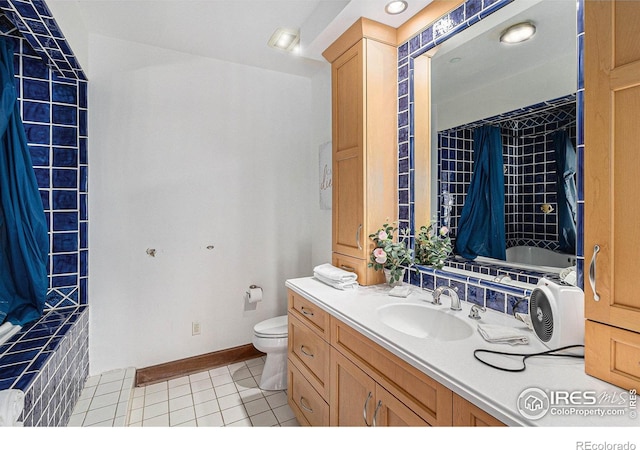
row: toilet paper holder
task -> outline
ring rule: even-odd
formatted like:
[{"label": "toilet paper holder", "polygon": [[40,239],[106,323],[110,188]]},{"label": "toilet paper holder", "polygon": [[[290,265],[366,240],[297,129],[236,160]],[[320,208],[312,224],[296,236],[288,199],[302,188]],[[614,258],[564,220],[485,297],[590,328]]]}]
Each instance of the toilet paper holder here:
[{"label": "toilet paper holder", "polygon": [[262,300],[263,292],[262,288],[256,285],[250,285],[249,289],[246,292],[245,297],[248,303],[250,303],[250,304],[259,302]]}]

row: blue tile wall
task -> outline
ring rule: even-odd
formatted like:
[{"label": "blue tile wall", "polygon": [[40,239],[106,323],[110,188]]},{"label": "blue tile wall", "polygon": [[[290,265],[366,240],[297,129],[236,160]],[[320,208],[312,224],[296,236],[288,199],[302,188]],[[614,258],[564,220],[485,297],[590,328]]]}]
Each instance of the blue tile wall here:
[{"label": "blue tile wall", "polygon": [[15,45],[14,61],[18,99],[36,177],[49,227],[50,248],[48,265],[49,283],[44,316],[36,322],[27,325],[0,349],[0,389],[16,388],[24,391],[26,403],[22,418],[25,426],[58,426],[66,424],[88,374],[88,264],[87,158],[88,140],[87,117],[87,79],[45,2],[41,0],[0,0],[0,35],[13,40]]},{"label": "blue tile wall", "polygon": [[[413,70],[413,60],[447,39],[453,36],[508,4],[514,0],[467,0],[464,4],[442,17],[410,39],[398,47],[398,153],[399,159],[398,170],[399,226],[407,231],[413,237],[414,223],[413,186],[414,170],[412,154],[414,142],[413,129],[413,92],[412,88]],[[584,259],[582,246],[583,236],[583,156],[584,152],[583,113],[584,86],[583,79],[583,44],[584,38],[583,15],[583,0],[577,0],[578,18],[578,34],[577,38],[578,56],[578,90],[576,95],[575,108],[576,128],[571,134],[575,140],[578,159],[578,168],[577,179],[578,188],[577,247],[578,286],[583,287],[583,277]],[[469,276],[465,283],[467,300],[510,314],[515,311],[526,311],[526,290],[516,289]],[[452,280],[447,274],[431,268],[419,266],[410,270],[419,272],[419,276],[407,274],[407,281],[431,290],[435,284],[445,283],[450,284]],[[461,169],[463,180],[467,175],[468,171],[463,162],[461,167],[448,164],[442,167],[444,181],[456,181],[456,172]],[[537,223],[535,213],[532,222],[535,235],[536,225],[544,225],[539,229],[547,240],[554,231],[548,229],[545,222]],[[522,279],[526,279],[530,282],[536,281],[542,274],[528,272],[518,274]],[[470,145],[468,136],[462,138],[458,144],[465,146]],[[510,153],[508,148],[507,158],[517,158],[516,154]],[[510,270],[505,268],[486,268],[486,270]],[[507,161],[509,166],[515,163]]]},{"label": "blue tile wall", "polygon": [[[501,127],[505,170],[505,228],[507,248],[520,245],[533,246],[554,250],[558,249],[556,168],[552,132],[561,128],[566,129],[571,139],[575,143],[576,100],[575,94],[566,97],[535,105],[443,131],[438,134],[438,192],[448,191],[454,195],[455,202],[451,212],[450,230],[454,240],[473,171],[473,130],[481,125],[489,124]],[[554,209],[550,214],[542,213],[541,204],[549,203]],[[443,223],[443,205],[439,204],[438,222]]]}]

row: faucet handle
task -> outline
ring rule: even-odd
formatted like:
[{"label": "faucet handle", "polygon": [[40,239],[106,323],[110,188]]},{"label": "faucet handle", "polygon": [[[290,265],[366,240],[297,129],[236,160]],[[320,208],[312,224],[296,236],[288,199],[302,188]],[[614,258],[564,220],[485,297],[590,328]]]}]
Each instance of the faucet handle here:
[{"label": "faucet handle", "polygon": [[472,319],[478,320],[482,317],[479,315],[479,311],[487,312],[486,311],[486,307],[482,306],[475,304],[474,303],[471,307],[470,312],[468,317]]}]

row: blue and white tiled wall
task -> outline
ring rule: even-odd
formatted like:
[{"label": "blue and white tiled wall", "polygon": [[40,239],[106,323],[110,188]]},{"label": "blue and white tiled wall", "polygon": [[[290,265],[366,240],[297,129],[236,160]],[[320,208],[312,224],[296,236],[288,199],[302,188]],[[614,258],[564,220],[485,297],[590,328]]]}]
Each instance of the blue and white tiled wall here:
[{"label": "blue and white tiled wall", "polygon": [[45,2],[41,0],[0,0],[0,34],[13,40],[15,44],[14,61],[18,99],[35,172],[49,227],[50,250],[48,263],[49,285],[44,316],[35,323],[29,324],[0,348],[0,389],[16,388],[25,391],[25,408],[22,418],[25,426],[48,426],[65,425],[88,374],[88,236],[87,183],[88,177],[87,80]]},{"label": "blue and white tiled wall", "polygon": [[[449,38],[512,2],[514,0],[469,0],[444,16],[398,47],[398,174],[399,226],[413,236],[415,226],[413,217],[414,205],[414,171],[413,74],[414,59]],[[518,310],[527,311],[526,297],[531,291],[491,282],[479,276],[456,274],[426,267],[408,270],[404,281],[429,289],[443,284],[458,287],[461,298],[506,313],[511,313],[514,307]],[[578,162],[577,180],[578,198],[578,217],[577,262],[578,286],[584,287],[583,219],[584,203],[583,186],[583,160],[584,144],[583,123],[584,93],[583,70],[583,0],[577,0],[578,90],[576,94],[575,109],[576,128],[570,136],[575,139]],[[495,276],[506,271],[501,267],[490,267],[472,263],[461,263],[466,270]],[[463,181],[471,169],[456,165],[455,169],[447,164],[443,178],[456,181],[456,172],[461,169]],[[515,275],[524,281],[533,282],[543,274],[524,271]],[[538,229],[546,239],[555,234],[542,221]],[[461,143],[470,149],[471,141],[468,135]],[[532,224],[535,236],[536,218],[534,213]],[[547,200],[551,201],[552,197],[547,195]],[[534,193],[534,206],[537,200]]]},{"label": "blue and white tiled wall", "polygon": [[[552,140],[552,132],[562,128],[566,130],[571,140],[575,143],[575,95],[570,95],[464,125],[438,133],[438,192],[450,191],[455,200],[451,213],[450,227],[451,235],[454,240],[473,171],[473,130],[482,125],[488,124],[500,127],[502,135],[505,175],[505,227],[507,248],[520,245],[546,248],[552,250],[558,250],[556,163],[555,151]],[[544,204],[550,204],[554,210],[545,214],[540,207]],[[443,207],[440,203],[438,218],[442,224]]]}]

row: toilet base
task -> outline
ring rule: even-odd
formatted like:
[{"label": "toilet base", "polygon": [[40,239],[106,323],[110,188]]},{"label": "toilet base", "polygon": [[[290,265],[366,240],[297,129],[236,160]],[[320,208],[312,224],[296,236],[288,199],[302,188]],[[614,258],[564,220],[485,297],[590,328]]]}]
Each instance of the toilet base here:
[{"label": "toilet base", "polygon": [[267,354],[267,356],[259,384],[260,389],[265,390],[285,390],[287,387],[287,352],[272,352]]}]

